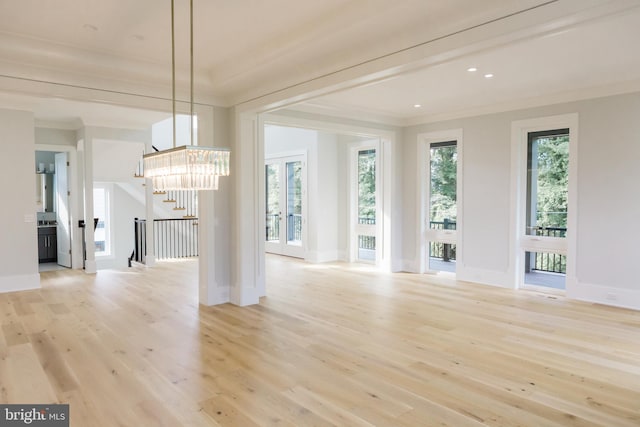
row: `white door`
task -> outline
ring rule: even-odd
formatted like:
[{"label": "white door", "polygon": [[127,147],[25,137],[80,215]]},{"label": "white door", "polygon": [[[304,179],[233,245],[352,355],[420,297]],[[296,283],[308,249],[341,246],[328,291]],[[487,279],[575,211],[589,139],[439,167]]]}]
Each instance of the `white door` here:
[{"label": "white door", "polygon": [[55,206],[57,225],[57,254],[58,264],[65,267],[71,267],[71,221],[69,209],[68,161],[67,152],[55,153],[55,197],[56,201]]},{"label": "white door", "polygon": [[381,258],[379,233],[380,227],[380,178],[379,145],[377,141],[357,145],[352,148],[351,153],[351,241],[350,260],[377,264]]},{"label": "white door", "polygon": [[305,157],[300,155],[266,159],[265,164],[265,193],[266,223],[265,248],[266,252],[295,257],[304,258],[304,245],[306,184]]}]

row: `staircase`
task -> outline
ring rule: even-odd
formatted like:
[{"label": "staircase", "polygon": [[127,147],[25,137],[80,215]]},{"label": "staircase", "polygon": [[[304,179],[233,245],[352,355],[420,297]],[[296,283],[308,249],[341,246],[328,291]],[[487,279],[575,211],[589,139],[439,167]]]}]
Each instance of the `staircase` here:
[{"label": "staircase", "polygon": [[182,211],[182,218],[196,218],[198,210],[198,199],[196,191],[176,191],[158,192],[154,191],[154,195],[162,196],[164,197],[163,202],[173,204],[173,211]]},{"label": "staircase", "polygon": [[[198,197],[196,191],[186,191],[154,191],[154,195],[158,196],[158,200],[162,200],[163,203],[172,204],[172,208],[177,214],[182,213],[182,217],[186,219],[196,218],[198,213]],[[141,158],[134,173],[134,178],[139,178],[144,179],[143,162]],[[147,184],[143,183],[144,187]]]}]

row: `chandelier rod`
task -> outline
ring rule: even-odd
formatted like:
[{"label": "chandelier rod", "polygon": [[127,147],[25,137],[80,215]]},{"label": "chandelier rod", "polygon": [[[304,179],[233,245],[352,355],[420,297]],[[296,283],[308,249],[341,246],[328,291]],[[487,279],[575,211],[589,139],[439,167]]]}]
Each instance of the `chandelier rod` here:
[{"label": "chandelier rod", "polygon": [[172,72],[172,105],[173,135],[172,140],[173,144],[173,148],[176,148],[176,90],[175,51],[175,32],[174,17],[175,13],[174,6],[174,0],[171,0],[171,36]]},{"label": "chandelier rod", "polygon": [[193,145],[194,135],[194,53],[193,30],[193,0],[190,0],[190,131],[190,145]]}]

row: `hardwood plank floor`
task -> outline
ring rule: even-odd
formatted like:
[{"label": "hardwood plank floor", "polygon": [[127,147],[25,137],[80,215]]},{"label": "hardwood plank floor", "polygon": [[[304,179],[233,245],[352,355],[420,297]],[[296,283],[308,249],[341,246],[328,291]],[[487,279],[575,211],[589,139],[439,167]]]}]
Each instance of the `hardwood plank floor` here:
[{"label": "hardwood plank floor", "polygon": [[95,276],[68,270],[42,273],[42,290],[0,295],[0,403],[70,403],[72,426],[457,426],[640,426],[640,312],[566,300],[560,296],[467,284],[436,276],[379,273],[363,265],[309,264],[292,259],[267,256],[268,296],[257,306],[242,308],[230,305],[198,307],[196,261],[161,263],[153,269],[138,267],[123,271],[101,271]]}]

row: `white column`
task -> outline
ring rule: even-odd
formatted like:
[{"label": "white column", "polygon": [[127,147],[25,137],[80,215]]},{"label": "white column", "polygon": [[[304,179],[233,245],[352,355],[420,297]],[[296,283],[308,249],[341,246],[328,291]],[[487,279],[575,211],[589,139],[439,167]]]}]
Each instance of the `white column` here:
[{"label": "white column", "polygon": [[[154,222],[154,205],[155,201],[153,192],[154,191],[151,179],[145,179],[145,207],[146,229],[146,255],[145,262],[146,266],[151,267],[155,265],[156,261],[154,246],[153,224]],[[153,152],[152,143],[152,134],[151,129],[149,129],[148,136],[145,143],[145,153],[149,153]]]},{"label": "white column", "polygon": [[[199,300],[200,304],[208,306],[229,302],[230,250],[231,243],[229,237],[230,217],[229,212],[231,177],[221,177],[218,191],[199,191],[198,196]],[[230,141],[230,130],[229,109],[198,106],[196,110],[198,117],[198,144],[202,146],[229,147]],[[236,173],[232,168],[231,174]]]},{"label": "white column", "polygon": [[260,156],[262,152],[258,143],[258,115],[253,113],[240,113],[236,111],[234,117],[234,144],[232,152],[233,160],[233,184],[232,236],[231,240],[232,254],[232,285],[230,291],[230,301],[237,305],[244,306],[258,303],[260,295],[264,293],[265,284],[264,267],[264,254],[261,250],[261,239],[259,203],[260,191],[258,174],[263,172],[261,168],[264,162]]},{"label": "white column", "polygon": [[96,273],[95,249],[94,238],[95,234],[93,200],[93,134],[91,128],[85,127],[84,130],[83,146],[84,182],[83,188],[84,196],[85,244],[86,261],[85,262],[85,272],[91,274]]}]

